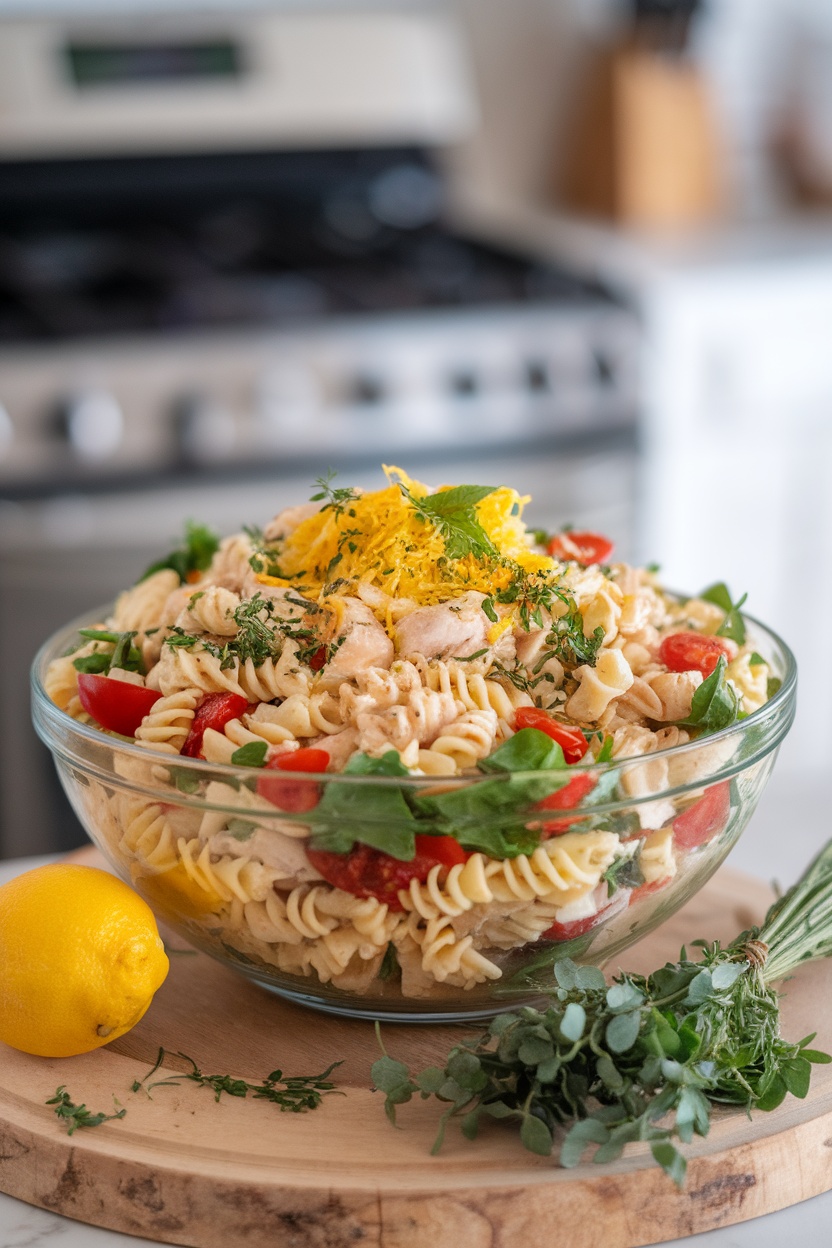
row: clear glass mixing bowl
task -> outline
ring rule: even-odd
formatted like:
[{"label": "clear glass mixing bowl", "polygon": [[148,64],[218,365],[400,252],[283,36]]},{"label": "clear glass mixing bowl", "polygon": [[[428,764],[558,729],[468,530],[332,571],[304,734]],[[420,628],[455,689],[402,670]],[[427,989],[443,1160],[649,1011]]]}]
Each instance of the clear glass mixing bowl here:
[{"label": "clear glass mixing bowl", "polygon": [[[586,774],[586,797],[566,814],[540,808],[551,788],[551,773],[504,773],[455,778],[280,774],[276,788],[259,770],[161,754],[74,720],[48,698],[43,676],[51,660],[70,651],[80,628],[101,613],[63,628],[44,645],[32,666],[33,714],[36,730],[52,752],[64,789],[88,834],[118,872],[148,901],[161,920],[195,946],[279,995],[336,1014],[406,1021],[449,1021],[483,1017],[537,998],[552,981],[552,962],[563,956],[600,965],[645,935],[690,899],[721,863],[751,818],[795,711],[796,671],[793,655],[777,635],[748,619],[755,645],[782,684],[765,706],[729,728],[672,749],[598,765],[569,767],[569,777]],[[388,891],[389,904],[334,888],[310,868],[303,846],[336,828],[349,839],[350,830],[448,835],[467,827],[498,830],[508,827],[545,828],[539,850],[502,862],[480,855],[463,890],[454,886],[453,870],[439,868],[421,890]]]}]

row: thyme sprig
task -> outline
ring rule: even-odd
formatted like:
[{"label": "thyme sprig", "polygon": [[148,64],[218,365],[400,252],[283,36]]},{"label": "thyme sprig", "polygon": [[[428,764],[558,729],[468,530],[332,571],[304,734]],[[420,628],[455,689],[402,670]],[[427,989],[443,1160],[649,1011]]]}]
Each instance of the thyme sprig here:
[{"label": "thyme sprig", "polygon": [[360,493],[352,487],[339,487],[333,488],[332,483],[337,475],[335,470],[329,469],[327,473],[315,479],[315,483],[320,489],[309,497],[311,502],[323,501],[322,510],[332,509],[338,519],[351,503],[357,501],[360,497]]},{"label": "thyme sprig", "polygon": [[452,1048],[443,1066],[432,1066],[415,1075],[384,1051],[371,1070],[375,1086],[385,1092],[387,1116],[395,1123],[396,1108],[418,1095],[445,1103],[433,1152],[441,1147],[448,1122],[458,1117],[463,1135],[473,1140],[484,1117],[517,1121],[522,1144],[533,1152],[549,1156],[557,1138],[561,1165],[576,1166],[591,1147],[595,1163],[615,1160],[631,1141],[648,1141],[654,1158],[679,1186],[685,1181],[686,1161],[676,1145],[708,1134],[713,1103],[770,1111],[788,1095],[807,1096],[812,1064],[832,1062],[830,1056],[810,1047],[814,1034],[792,1044],[780,1035],[779,996],[772,986],[804,962],[832,954],[832,840],[791,890],[771,907],[762,926],[746,930],[724,948],[718,943],[694,942],[702,950],[698,960],[689,959],[683,948],[679,960],[648,975],[620,974],[608,987],[601,969],[563,959],[554,965],[555,980],[545,1009],[526,1008],[498,1015],[484,1032]]},{"label": "thyme sprig", "polygon": [[44,1102],[55,1107],[54,1111],[58,1118],[65,1124],[68,1134],[72,1135],[77,1129],[96,1127],[107,1121],[124,1118],[127,1109],[121,1108],[110,1115],[102,1112],[94,1113],[88,1110],[84,1104],[77,1105],[72,1100],[64,1085],[60,1085],[53,1097]]},{"label": "thyme sprig", "polygon": [[[225,1074],[205,1074],[191,1057],[180,1052],[170,1054],[160,1047],[155,1064],[142,1078],[134,1081],[130,1089],[135,1093],[144,1089],[148,1094],[157,1087],[177,1086],[183,1082],[192,1082],[211,1089],[218,1103],[224,1094],[244,1099],[250,1092],[254,1099],[264,1099],[276,1104],[282,1112],[300,1113],[315,1109],[321,1104],[324,1095],[338,1091],[334,1083],[329,1080],[329,1074],[343,1063],[337,1060],[318,1075],[285,1076],[280,1069],[274,1070],[257,1084]],[[167,1073],[165,1078],[148,1083],[169,1055],[179,1058],[190,1065],[191,1070],[173,1074]]]}]

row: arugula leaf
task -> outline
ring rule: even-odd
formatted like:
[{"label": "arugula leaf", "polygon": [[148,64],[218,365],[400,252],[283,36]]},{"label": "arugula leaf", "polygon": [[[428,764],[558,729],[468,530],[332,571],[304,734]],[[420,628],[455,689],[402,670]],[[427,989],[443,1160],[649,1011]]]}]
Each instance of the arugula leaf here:
[{"label": "arugula leaf", "polygon": [[726,585],[720,582],[709,587],[699,595],[701,599],[716,605],[726,612],[722,625],[716,631],[716,635],[726,637],[735,641],[740,645],[744,644],[746,638],[745,623],[739,611],[747,599],[747,593],[743,595],[735,604],[732,600],[731,595]]},{"label": "arugula leaf", "polygon": [[[389,786],[359,786],[333,782],[327,785],[318,805],[308,818],[313,821],[312,842],[314,848],[347,854],[358,841],[404,861],[411,861],[415,856],[416,820],[401,788]],[[395,750],[391,750],[378,759],[360,753],[350,759],[341,774],[373,776],[406,777],[410,774]]]},{"label": "arugula leaf", "polygon": [[522,729],[479,764],[480,770],[496,773],[493,779],[450,789],[434,796],[413,798],[413,805],[420,814],[435,817],[445,826],[439,828],[454,835],[465,848],[478,849],[492,857],[504,858],[532,852],[539,842],[539,830],[528,829],[529,807],[566,785],[569,778],[561,747],[546,734],[534,728]]},{"label": "arugula leaf", "polygon": [[738,720],[740,708],[739,697],[733,686],[725,677],[727,661],[723,654],[712,673],[698,688],[693,695],[690,717],[676,722],[681,726],[697,727],[706,732],[714,732],[727,727]]},{"label": "arugula leaf", "polygon": [[219,537],[206,526],[189,521],[186,525],[183,545],[175,549],[162,559],[150,565],[138,579],[138,584],[162,569],[171,569],[177,573],[181,583],[187,582],[190,573],[206,571],[219,546]]},{"label": "arugula leaf", "polygon": [[440,533],[443,539],[447,556],[455,560],[471,555],[481,558],[498,558],[498,552],[480,523],[475,510],[476,504],[495,491],[495,487],[462,485],[420,498],[415,498],[401,482],[399,487],[423,521],[432,524]]},{"label": "arugula leaf", "polygon": [[480,770],[503,772],[526,772],[566,768],[562,747],[547,734],[536,728],[522,728],[478,764]]}]

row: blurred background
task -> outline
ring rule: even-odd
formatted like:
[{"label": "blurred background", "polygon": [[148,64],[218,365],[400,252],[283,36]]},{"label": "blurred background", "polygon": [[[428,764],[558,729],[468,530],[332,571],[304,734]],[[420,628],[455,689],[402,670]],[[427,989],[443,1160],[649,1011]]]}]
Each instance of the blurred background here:
[{"label": "blurred background", "polygon": [[[109,599],[175,543],[187,518],[230,532],[310,496],[313,479],[332,466],[346,484],[381,485],[380,461],[398,463],[425,481],[507,482],[534,496],[529,520],[547,528],[567,523],[608,533],[624,559],[659,562],[666,584],[693,592],[721,578],[794,647],[804,675],[799,715],[764,803],[772,838],[787,827],[792,856],[803,860],[825,837],[825,769],[832,745],[827,709],[832,693],[821,630],[832,609],[826,559],[832,543],[832,11],[827,0],[352,0],[242,3],[175,0],[0,0],[0,857],[53,852],[84,840],[29,723],[28,667],[38,646],[60,623]],[[731,860],[766,873],[779,860],[746,837]]]}]

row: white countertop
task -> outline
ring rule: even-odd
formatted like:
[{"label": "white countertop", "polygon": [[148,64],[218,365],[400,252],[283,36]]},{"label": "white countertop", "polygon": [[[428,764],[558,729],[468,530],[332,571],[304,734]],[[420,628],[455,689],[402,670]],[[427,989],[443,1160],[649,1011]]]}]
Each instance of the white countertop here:
[{"label": "white countertop", "polygon": [[[778,879],[785,886],[792,882],[828,837],[828,801],[821,780],[814,786],[796,781],[793,773],[787,772],[773,778],[752,821],[729,860],[733,867],[770,879]],[[673,1241],[676,1248],[780,1248],[797,1242],[809,1248],[829,1243],[829,1228],[832,1224],[832,1191],[774,1214],[712,1232]],[[82,1224],[0,1194],[0,1248],[139,1248],[156,1242]],[[0,883],[23,870],[49,859],[32,858],[0,863]]]}]

